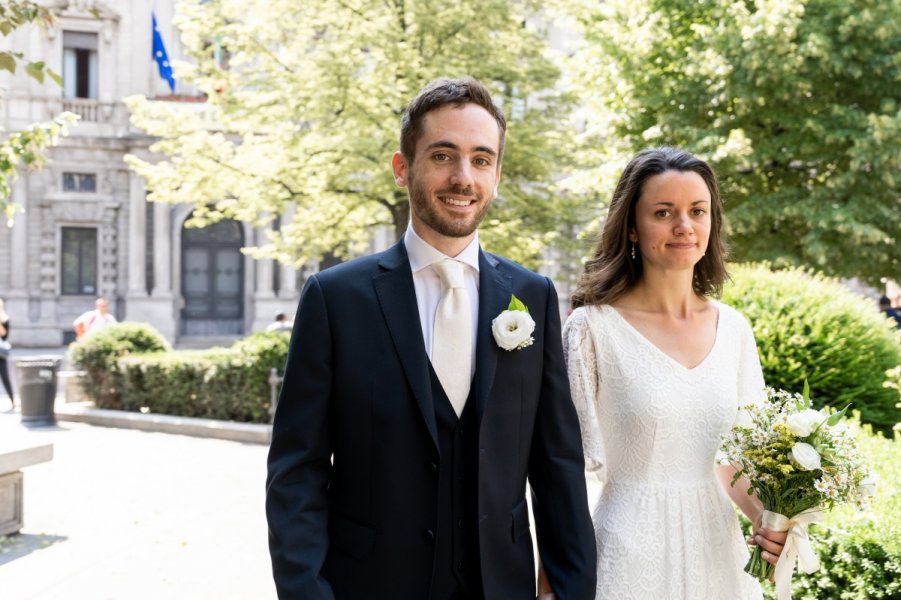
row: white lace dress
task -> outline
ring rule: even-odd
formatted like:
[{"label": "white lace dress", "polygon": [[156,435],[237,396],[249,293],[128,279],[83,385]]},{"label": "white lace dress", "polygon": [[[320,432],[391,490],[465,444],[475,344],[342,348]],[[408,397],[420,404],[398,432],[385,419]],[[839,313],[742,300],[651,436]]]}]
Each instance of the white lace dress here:
[{"label": "white lace dress", "polygon": [[715,476],[715,463],[721,434],[731,428],[738,406],[762,399],[764,383],[752,331],[743,317],[727,305],[713,303],[719,312],[715,342],[707,357],[693,369],[686,368],[653,345],[610,306],[576,308],[565,324],[564,342],[573,397],[579,416],[587,467],[604,482],[602,494],[592,513],[598,550],[598,600],[642,599],[741,600],[762,598],[759,584],[742,570],[749,554],[730,501]]}]

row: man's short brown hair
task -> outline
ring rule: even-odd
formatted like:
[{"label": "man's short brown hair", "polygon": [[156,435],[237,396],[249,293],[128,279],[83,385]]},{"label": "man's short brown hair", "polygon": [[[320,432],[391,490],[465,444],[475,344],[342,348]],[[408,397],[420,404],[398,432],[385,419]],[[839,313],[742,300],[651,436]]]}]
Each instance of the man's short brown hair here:
[{"label": "man's short brown hair", "polygon": [[473,78],[465,77],[458,79],[439,78],[432,81],[422,89],[406,108],[402,117],[400,143],[401,152],[407,164],[412,164],[415,155],[417,143],[422,134],[422,122],[427,113],[447,105],[461,106],[468,103],[476,104],[490,113],[496,120],[499,130],[498,166],[503,155],[506,121],[502,110],[495,105],[487,88]]}]

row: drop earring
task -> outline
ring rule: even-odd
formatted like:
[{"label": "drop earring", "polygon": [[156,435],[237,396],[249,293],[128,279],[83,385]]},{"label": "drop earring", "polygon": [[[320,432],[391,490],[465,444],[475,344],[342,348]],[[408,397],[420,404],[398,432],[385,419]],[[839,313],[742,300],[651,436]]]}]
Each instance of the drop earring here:
[{"label": "drop earring", "polygon": [[631,257],[634,261],[636,258],[636,246],[634,242],[632,242],[631,251]]}]

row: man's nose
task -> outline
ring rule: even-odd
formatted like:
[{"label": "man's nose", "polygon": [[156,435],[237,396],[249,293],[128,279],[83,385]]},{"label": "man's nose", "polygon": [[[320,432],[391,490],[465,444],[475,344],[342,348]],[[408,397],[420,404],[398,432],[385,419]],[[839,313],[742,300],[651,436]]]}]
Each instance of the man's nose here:
[{"label": "man's nose", "polygon": [[451,178],[451,183],[458,186],[466,188],[470,187],[473,181],[472,176],[471,165],[466,161],[459,161],[455,166]]}]

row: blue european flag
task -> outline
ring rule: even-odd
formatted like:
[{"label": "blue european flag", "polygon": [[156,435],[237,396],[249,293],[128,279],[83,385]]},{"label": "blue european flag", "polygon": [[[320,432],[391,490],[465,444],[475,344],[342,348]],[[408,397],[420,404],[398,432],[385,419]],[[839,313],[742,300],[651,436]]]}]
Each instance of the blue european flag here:
[{"label": "blue european flag", "polygon": [[175,80],[162,37],[158,29],[157,21],[154,13],[152,11],[152,40],[153,44],[152,46],[153,60],[157,63],[159,74],[168,84],[172,92],[175,93]]}]

